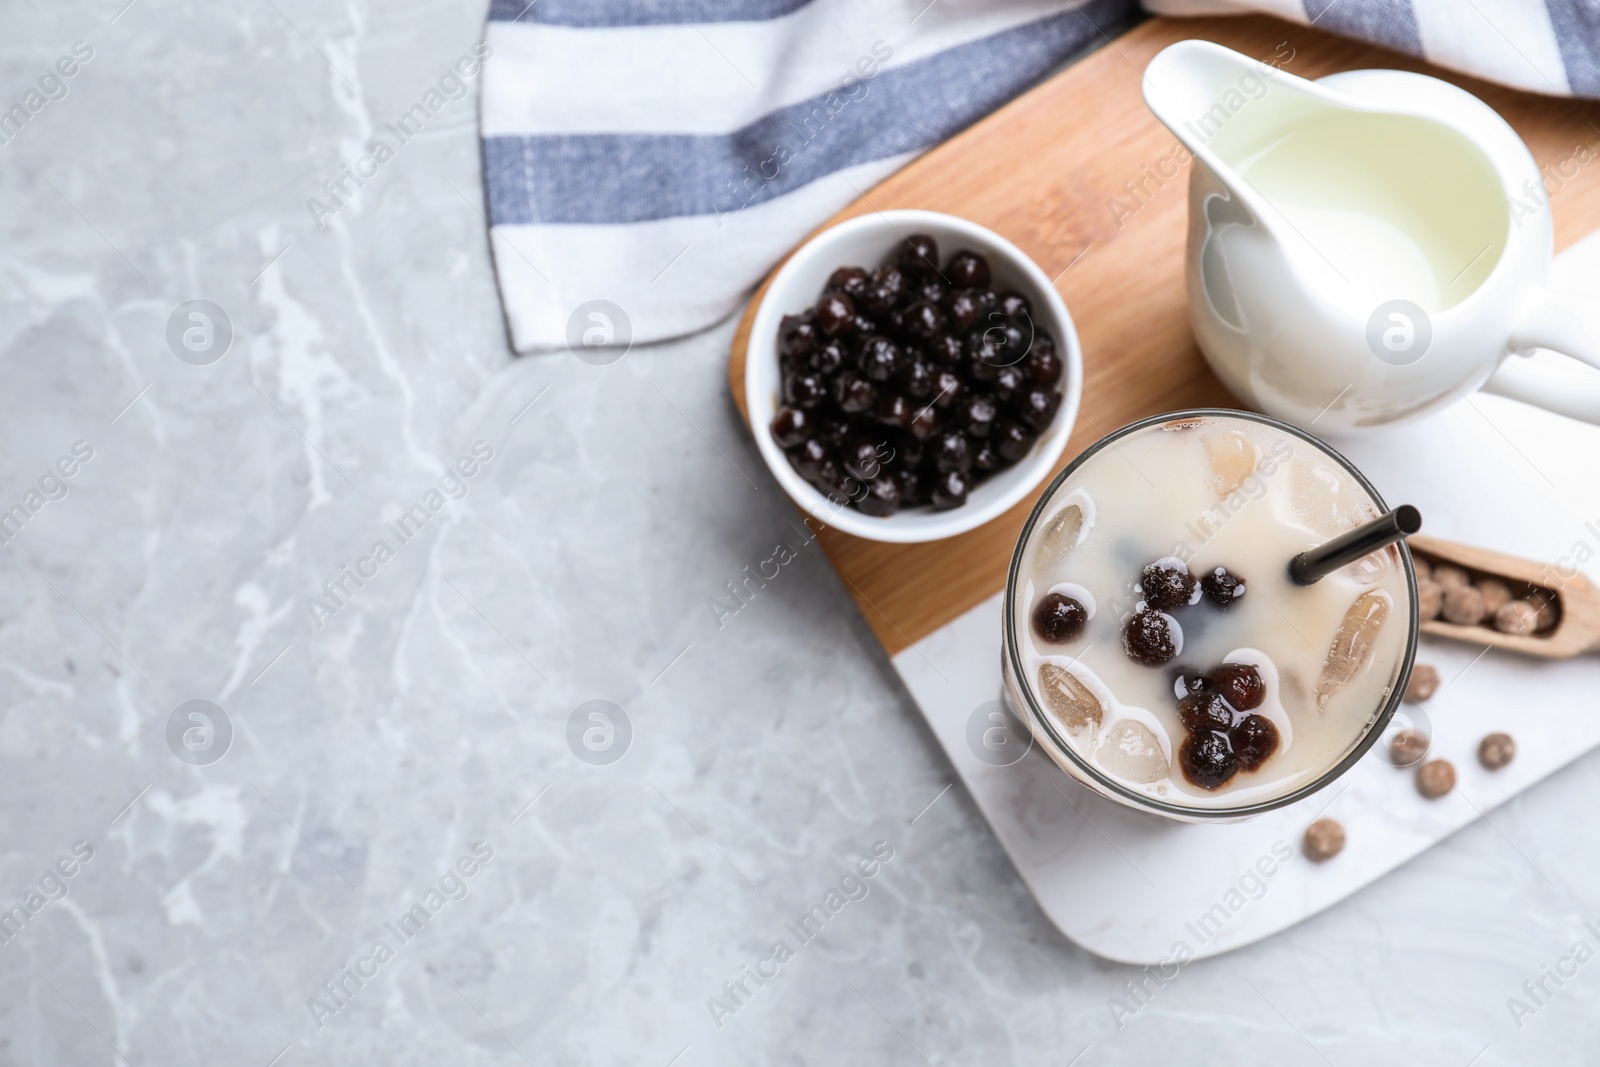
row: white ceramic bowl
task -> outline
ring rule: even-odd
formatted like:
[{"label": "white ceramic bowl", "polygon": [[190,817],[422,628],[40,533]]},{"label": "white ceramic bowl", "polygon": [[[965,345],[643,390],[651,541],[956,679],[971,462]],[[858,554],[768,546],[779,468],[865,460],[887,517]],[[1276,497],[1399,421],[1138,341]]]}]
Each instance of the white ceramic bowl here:
[{"label": "white ceramic bowl", "polygon": [[[824,231],[795,252],[775,276],[756,314],[747,350],[745,392],[750,420],[762,457],[781,486],[802,509],[829,526],[866,539],[896,543],[926,542],[953,536],[978,527],[1008,510],[1051,474],[1064,448],[1076,418],[1082,390],[1082,360],[1078,338],[1067,308],[1046,274],[1016,246],[987,228],[954,216],[923,210],[894,210],[855,217]],[[857,265],[871,270],[887,262],[906,235],[925,232],[937,240],[942,262],[959,249],[970,249],[988,257],[995,291],[1015,290],[1029,300],[1035,322],[1053,335],[1063,364],[1063,400],[1054,421],[1020,462],[994,474],[972,489],[965,506],[942,512],[923,507],[904,510],[887,517],[874,517],[834,503],[798,475],[768,429],[782,399],[776,336],[783,315],[798,314],[815,304],[830,274],[840,266]]]}]

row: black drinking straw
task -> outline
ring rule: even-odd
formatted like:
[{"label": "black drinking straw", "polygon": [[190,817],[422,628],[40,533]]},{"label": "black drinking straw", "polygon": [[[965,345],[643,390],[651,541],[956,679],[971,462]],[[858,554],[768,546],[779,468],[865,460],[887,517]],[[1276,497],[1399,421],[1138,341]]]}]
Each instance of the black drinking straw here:
[{"label": "black drinking straw", "polygon": [[1294,556],[1287,569],[1293,581],[1302,586],[1310,585],[1338,569],[1420,530],[1422,519],[1418,509],[1410,505],[1403,505],[1316,548]]}]

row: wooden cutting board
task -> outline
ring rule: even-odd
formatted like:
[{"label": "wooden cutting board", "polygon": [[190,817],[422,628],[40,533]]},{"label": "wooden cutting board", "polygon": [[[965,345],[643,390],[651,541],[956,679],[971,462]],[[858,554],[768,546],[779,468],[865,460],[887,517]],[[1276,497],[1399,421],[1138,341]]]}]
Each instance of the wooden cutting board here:
[{"label": "wooden cutting board", "polygon": [[[1017,244],[1054,278],[1080,333],[1084,364],[1083,405],[1060,466],[1106,433],[1142,416],[1192,406],[1238,406],[1206,366],[1190,332],[1184,288],[1183,259],[1189,166],[1176,166],[1177,141],[1146,109],[1140,91],[1141,72],[1161,48],[1187,37],[1212,40],[1307,79],[1370,66],[1420,71],[1458,84],[1493,106],[1521,135],[1547,175],[1558,251],[1600,226],[1600,166],[1579,166],[1600,151],[1600,104],[1535,96],[1455,74],[1403,56],[1267,17],[1147,21],[890,177],[821,227],[877,209],[924,208],[959,215],[990,227]],[[1036,493],[990,523],[957,538],[917,545],[885,545],[826,529],[819,540],[884,648],[892,656],[1003,589],[1009,558]],[[733,340],[729,369],[732,395],[742,413],[745,348],[765,283],[754,296]]]}]

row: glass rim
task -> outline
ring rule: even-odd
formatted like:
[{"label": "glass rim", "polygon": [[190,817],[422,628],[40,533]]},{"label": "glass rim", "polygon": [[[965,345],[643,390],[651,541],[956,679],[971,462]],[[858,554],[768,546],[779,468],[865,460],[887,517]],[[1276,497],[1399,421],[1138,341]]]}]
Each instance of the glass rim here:
[{"label": "glass rim", "polygon": [[1308,783],[1279,796],[1233,807],[1197,807],[1169,802],[1136,790],[1092,764],[1061,736],[1037,700],[1022,663],[1016,629],[1016,599],[1024,549],[1058,488],[1089,460],[1114,443],[1139,431],[1184,419],[1227,418],[1256,422],[1300,439],[1339,463],[1383,513],[1389,509],[1381,495],[1356,466],[1330,445],[1305,430],[1261,413],[1227,408],[1192,408],[1141,418],[1103,436],[1070,461],[1046,486],[1023,525],[1008,571],[1003,606],[1004,655],[1033,721],[1044,731],[1055,748],[1089,779],[1133,807],[1186,820],[1238,820],[1287,806],[1316,793],[1347,773],[1378,741],[1400,705],[1412,670],[1420,636],[1420,626],[1415,570],[1410,550],[1404,538],[1398,544],[1409,600],[1409,624],[1406,644],[1393,689],[1358,742],[1334,765]]}]

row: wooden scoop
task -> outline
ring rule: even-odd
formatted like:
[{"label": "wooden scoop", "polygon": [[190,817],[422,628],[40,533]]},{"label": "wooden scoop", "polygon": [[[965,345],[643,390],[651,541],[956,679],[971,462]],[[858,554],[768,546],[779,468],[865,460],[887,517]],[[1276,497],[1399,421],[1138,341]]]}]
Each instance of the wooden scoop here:
[{"label": "wooden scoop", "polygon": [[1497,577],[1511,587],[1516,597],[1531,588],[1555,601],[1557,618],[1553,626],[1523,637],[1498,631],[1490,625],[1460,625],[1437,619],[1420,624],[1424,633],[1546,658],[1566,658],[1600,649],[1600,591],[1581,573],[1566,577],[1550,565],[1433,537],[1414,535],[1407,539],[1412,550],[1433,561],[1452,563],[1468,571],[1474,578]]}]

